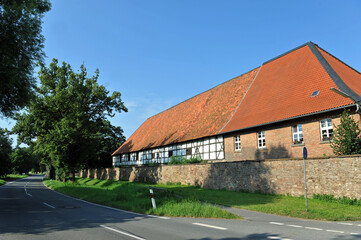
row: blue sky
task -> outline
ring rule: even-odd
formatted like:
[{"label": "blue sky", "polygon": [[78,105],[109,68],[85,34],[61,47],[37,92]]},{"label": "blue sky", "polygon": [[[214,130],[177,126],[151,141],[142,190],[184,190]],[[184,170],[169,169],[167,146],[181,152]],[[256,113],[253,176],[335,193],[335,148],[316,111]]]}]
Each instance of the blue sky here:
[{"label": "blue sky", "polygon": [[[149,117],[228,80],[251,70],[267,61],[310,40],[361,72],[361,1],[289,1],[198,0],[103,0],[53,0],[52,10],[46,14],[43,20],[43,33],[46,40],[44,50],[47,56],[45,62],[50,63],[53,57],[71,64],[74,70],[78,70],[83,63],[91,76],[98,67],[100,71],[99,81],[111,91],[120,91],[129,112],[117,114],[111,121],[115,125],[122,127],[127,138]],[[3,127],[11,128],[13,121],[2,119],[0,123]]]}]

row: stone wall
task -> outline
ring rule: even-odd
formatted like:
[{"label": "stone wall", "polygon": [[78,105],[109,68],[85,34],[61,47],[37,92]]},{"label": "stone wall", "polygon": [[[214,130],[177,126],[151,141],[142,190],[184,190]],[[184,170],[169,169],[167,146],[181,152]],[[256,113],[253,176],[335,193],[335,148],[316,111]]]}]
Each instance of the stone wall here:
[{"label": "stone wall", "polygon": [[[80,176],[85,177],[103,179],[113,179],[127,181],[136,181],[154,183],[165,183],[169,182],[195,185],[199,185],[204,188],[238,190],[260,191],[268,193],[283,194],[289,194],[295,196],[304,195],[304,182],[303,159],[281,159],[279,160],[246,161],[218,162],[202,164],[176,165],[161,165],[154,167],[141,166],[103,169],[83,171]],[[338,197],[344,196],[361,199],[361,155],[356,156],[340,157],[321,159],[310,159],[306,161],[308,195],[319,194],[331,194]]]}]

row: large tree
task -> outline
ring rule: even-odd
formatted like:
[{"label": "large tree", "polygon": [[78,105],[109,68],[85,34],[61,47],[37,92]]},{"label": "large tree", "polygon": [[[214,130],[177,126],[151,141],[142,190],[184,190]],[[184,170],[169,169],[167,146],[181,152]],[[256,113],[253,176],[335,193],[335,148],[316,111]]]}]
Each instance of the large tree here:
[{"label": "large tree", "polygon": [[10,159],[10,155],[12,152],[11,139],[10,139],[8,134],[4,129],[0,128],[0,177],[6,175],[8,172],[9,174]]},{"label": "large tree", "polygon": [[44,38],[41,32],[41,19],[44,13],[50,10],[51,4],[46,0],[0,0],[0,80],[1,84],[0,91],[0,114],[6,116],[10,116],[13,112],[22,108],[28,103],[32,95],[34,81],[33,72],[35,63],[43,58],[44,54],[42,49],[43,47]]},{"label": "large tree", "polygon": [[102,85],[98,84],[99,71],[97,70],[94,76],[88,77],[85,67],[82,65],[79,73],[75,73],[69,64],[64,63],[60,66],[55,58],[48,68],[41,62],[39,76],[41,86],[36,91],[36,96],[31,102],[24,113],[15,115],[17,122],[13,129],[15,133],[19,134],[19,140],[25,143],[30,143],[36,138],[34,149],[36,153],[46,157],[47,164],[55,167],[58,173],[63,171],[64,175],[70,173],[74,176],[74,172],[91,164],[96,163],[99,158],[102,151],[106,151],[109,139],[115,136],[117,140],[124,139],[121,128],[117,128],[112,126],[107,118],[114,116],[115,112],[127,111],[127,109],[122,101],[120,92],[114,92],[110,95],[108,90]]}]

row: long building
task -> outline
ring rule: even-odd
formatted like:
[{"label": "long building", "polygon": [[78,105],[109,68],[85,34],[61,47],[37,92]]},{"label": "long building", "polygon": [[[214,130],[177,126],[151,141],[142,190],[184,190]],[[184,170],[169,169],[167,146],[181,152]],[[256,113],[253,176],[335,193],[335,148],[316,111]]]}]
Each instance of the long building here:
[{"label": "long building", "polygon": [[264,63],[260,66],[242,75],[232,79],[149,118],[132,134],[130,138],[113,153],[113,166],[127,165],[158,164],[168,163],[173,155],[185,158],[197,157],[207,161],[227,161],[256,160],[282,158],[301,158],[303,146],[307,147],[309,157],[313,158],[334,155],[329,143],[332,139],[334,126],[340,123],[339,115],[345,109],[349,109],[356,120],[360,120],[359,104],[361,100],[361,74],[311,41]]}]

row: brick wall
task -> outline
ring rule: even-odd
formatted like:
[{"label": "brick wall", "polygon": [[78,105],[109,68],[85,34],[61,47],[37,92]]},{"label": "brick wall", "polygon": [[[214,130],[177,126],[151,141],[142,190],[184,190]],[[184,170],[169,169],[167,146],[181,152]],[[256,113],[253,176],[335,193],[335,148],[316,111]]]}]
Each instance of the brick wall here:
[{"label": "brick wall", "polygon": [[[262,128],[255,128],[251,130],[242,131],[230,133],[224,136],[225,152],[226,160],[232,161],[245,160],[258,160],[267,159],[290,158],[302,158],[303,154],[302,151],[305,146],[308,150],[308,157],[315,158],[329,156],[334,156],[332,149],[330,146],[329,142],[321,141],[320,124],[320,120],[328,118],[331,118],[333,125],[339,125],[340,121],[339,114],[342,112],[338,111],[330,114],[323,114],[316,117],[301,118],[296,121],[290,121]],[[304,144],[293,144],[292,131],[292,126],[298,124],[302,124],[304,141]],[[266,149],[258,149],[257,136],[257,131],[265,131],[266,143]],[[241,145],[241,151],[234,151],[234,136],[240,135]],[[358,114],[352,115],[356,121],[360,121],[360,115]]]},{"label": "brick wall", "polygon": [[[91,170],[82,172],[81,176],[90,178],[109,179],[114,179],[126,181],[136,181],[154,183],[156,182],[165,183],[169,182],[196,185],[206,188],[215,189],[223,189],[238,190],[245,189],[253,192],[258,190],[263,192],[279,194],[290,194],[294,196],[304,195],[304,184],[303,159],[280,159],[278,160],[265,160],[218,162],[203,164],[175,165],[161,165],[154,167],[139,166],[122,168]],[[316,193],[321,194],[332,194],[338,197],[344,196],[361,199],[361,154],[360,156],[327,158],[325,159],[315,159],[307,160],[306,164],[307,174],[307,184],[309,197]]]}]

